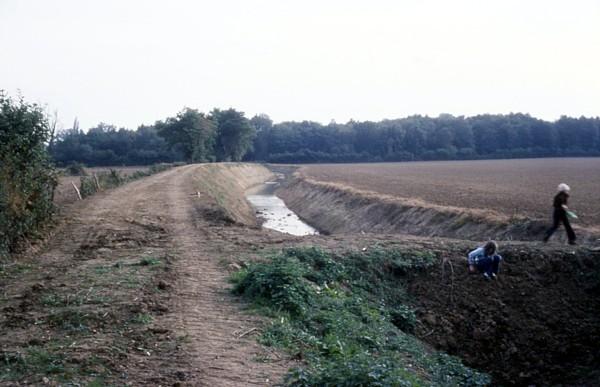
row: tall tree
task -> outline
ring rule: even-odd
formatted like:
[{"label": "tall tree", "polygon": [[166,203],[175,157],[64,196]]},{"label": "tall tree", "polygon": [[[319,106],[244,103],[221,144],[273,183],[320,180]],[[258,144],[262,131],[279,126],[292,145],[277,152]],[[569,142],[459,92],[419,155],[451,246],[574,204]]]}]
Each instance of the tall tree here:
[{"label": "tall tree", "polygon": [[270,133],[273,128],[273,122],[267,114],[256,115],[250,119],[250,123],[255,129],[256,133],[256,137],[254,141],[253,149],[245,156],[252,160],[259,160],[264,161],[267,159],[269,152],[269,140],[271,133]]},{"label": "tall tree", "polygon": [[245,116],[243,112],[239,112],[232,108],[225,110],[214,109],[211,113],[211,117],[217,125],[217,137],[215,150],[216,156],[218,161],[240,161],[247,152],[251,149],[253,140],[256,134],[256,129]]},{"label": "tall tree", "polygon": [[214,160],[214,153],[213,149],[216,131],[214,122],[203,114],[195,109],[186,108],[175,117],[167,118],[164,122],[160,121],[156,122],[155,126],[159,135],[164,138],[171,147],[180,150],[183,154],[186,160],[190,162],[206,162]]}]

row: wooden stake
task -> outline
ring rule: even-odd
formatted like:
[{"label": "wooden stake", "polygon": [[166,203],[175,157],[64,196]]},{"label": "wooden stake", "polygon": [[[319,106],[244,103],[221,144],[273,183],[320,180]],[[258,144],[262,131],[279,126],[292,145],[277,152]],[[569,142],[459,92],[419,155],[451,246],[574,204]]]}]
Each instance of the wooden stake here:
[{"label": "wooden stake", "polygon": [[80,191],[77,187],[73,181],[72,184],[72,185],[76,192],[78,199],[78,200],[82,200],[82,197]]},{"label": "wooden stake", "polygon": [[238,336],[238,339],[242,338],[247,335],[255,331],[257,331],[260,329],[255,327],[253,328],[252,328],[244,332]]},{"label": "wooden stake", "polygon": [[101,189],[99,181],[95,172],[93,175],[97,190],[100,191]]}]

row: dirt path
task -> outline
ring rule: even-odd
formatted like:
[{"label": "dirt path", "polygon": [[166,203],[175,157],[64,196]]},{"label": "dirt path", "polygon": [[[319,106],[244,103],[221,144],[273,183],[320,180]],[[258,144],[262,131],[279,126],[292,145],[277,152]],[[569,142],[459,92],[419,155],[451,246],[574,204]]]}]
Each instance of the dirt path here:
[{"label": "dirt path", "polygon": [[[53,240],[42,251],[27,259],[22,257],[17,265],[28,265],[26,272],[16,270],[17,264],[4,265],[0,277],[0,290],[6,303],[2,303],[0,355],[14,360],[13,368],[0,370],[0,385],[10,379],[11,372],[23,371],[12,379],[31,384],[55,380],[41,377],[46,371],[33,366],[32,345],[50,355],[65,368],[77,370],[72,380],[90,381],[98,374],[104,383],[157,384],[217,385],[221,386],[272,385],[279,382],[290,366],[289,362],[258,344],[255,337],[262,321],[243,312],[239,303],[228,294],[227,271],[220,261],[224,250],[234,252],[240,226],[211,230],[211,219],[202,217],[204,207],[210,206],[210,198],[195,196],[191,178],[199,166],[189,165],[142,179],[76,204],[69,212],[68,221],[56,230]],[[82,367],[80,359],[87,354],[101,357],[92,376],[87,363]],[[98,300],[84,297],[74,306],[72,294],[97,294]],[[270,238],[255,230],[257,238]],[[65,337],[74,339],[66,348]],[[65,381],[57,374],[56,383]],[[86,329],[73,329],[78,323]],[[74,315],[80,319],[70,325]]]},{"label": "dirt path", "polygon": [[204,385],[234,386],[249,385],[271,385],[287,371],[287,365],[283,363],[262,362],[258,360],[273,358],[273,354],[257,344],[255,338],[251,333],[255,332],[260,325],[260,321],[249,315],[240,312],[239,303],[233,300],[228,291],[227,273],[222,264],[218,262],[219,257],[213,242],[215,238],[208,229],[210,220],[195,216],[202,203],[190,193],[194,191],[190,185],[191,176],[194,172],[194,167],[189,167],[169,177],[166,203],[172,223],[173,246],[178,257],[174,269],[181,274],[177,282],[174,299],[177,312],[169,317],[174,327],[190,339],[190,354],[200,373],[199,381]]}]

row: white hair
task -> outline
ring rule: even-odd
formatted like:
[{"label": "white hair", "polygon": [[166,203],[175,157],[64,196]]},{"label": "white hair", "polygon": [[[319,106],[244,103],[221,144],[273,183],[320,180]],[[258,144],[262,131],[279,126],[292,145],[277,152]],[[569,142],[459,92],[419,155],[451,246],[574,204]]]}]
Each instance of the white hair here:
[{"label": "white hair", "polygon": [[561,192],[568,192],[570,191],[570,187],[566,184],[564,183],[562,183],[558,185],[558,191]]}]

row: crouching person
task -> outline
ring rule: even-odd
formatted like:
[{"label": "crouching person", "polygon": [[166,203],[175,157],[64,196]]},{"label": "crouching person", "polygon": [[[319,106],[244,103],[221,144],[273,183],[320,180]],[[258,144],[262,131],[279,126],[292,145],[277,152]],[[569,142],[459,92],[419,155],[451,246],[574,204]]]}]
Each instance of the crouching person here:
[{"label": "crouching person", "polygon": [[487,279],[496,279],[499,272],[500,261],[503,260],[501,256],[497,254],[498,246],[495,241],[489,241],[484,245],[468,253],[468,268],[470,273],[483,273],[483,276]]}]

